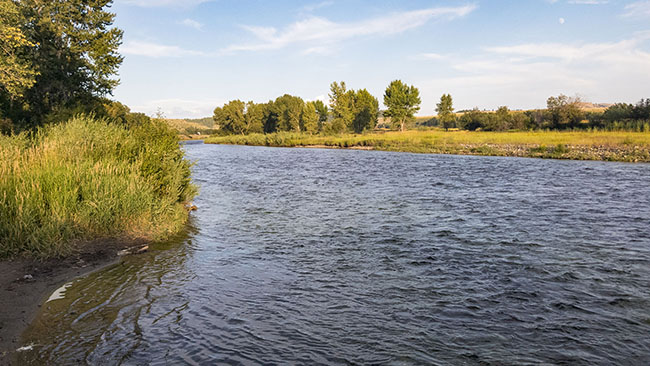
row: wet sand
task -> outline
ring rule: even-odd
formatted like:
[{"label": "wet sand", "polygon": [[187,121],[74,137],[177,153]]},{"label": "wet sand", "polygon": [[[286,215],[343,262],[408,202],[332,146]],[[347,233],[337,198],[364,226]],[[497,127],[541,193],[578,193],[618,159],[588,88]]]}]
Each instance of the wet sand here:
[{"label": "wet sand", "polygon": [[147,244],[144,240],[137,241],[129,240],[103,239],[81,245],[78,251],[69,257],[44,261],[29,260],[21,259],[0,261],[0,365],[10,365],[10,355],[20,346],[20,336],[33,320],[39,309],[46,299],[61,285],[75,278],[106,267],[119,262],[118,252],[125,250],[133,253]]}]

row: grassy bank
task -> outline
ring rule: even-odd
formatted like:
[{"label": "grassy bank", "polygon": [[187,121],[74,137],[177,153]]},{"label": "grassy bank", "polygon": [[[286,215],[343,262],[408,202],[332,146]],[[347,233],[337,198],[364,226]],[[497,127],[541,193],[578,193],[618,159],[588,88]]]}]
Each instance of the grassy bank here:
[{"label": "grassy bank", "polygon": [[20,256],[43,258],[68,255],[83,240],[112,236],[159,240],[180,230],[188,217],[183,204],[195,195],[196,190],[190,181],[190,165],[179,148],[177,135],[163,123],[155,121],[131,128],[79,116],[63,124],[41,129],[33,135],[0,136],[0,258]]},{"label": "grassy bank", "polygon": [[639,162],[650,162],[650,133],[630,132],[550,131],[518,132],[483,132],[430,130],[424,131],[391,132],[354,135],[325,136],[288,133],[218,136],[205,139],[206,143],[288,147],[303,146],[319,146],[341,148],[360,148],[393,151],[424,153],[531,157],[564,159]]}]

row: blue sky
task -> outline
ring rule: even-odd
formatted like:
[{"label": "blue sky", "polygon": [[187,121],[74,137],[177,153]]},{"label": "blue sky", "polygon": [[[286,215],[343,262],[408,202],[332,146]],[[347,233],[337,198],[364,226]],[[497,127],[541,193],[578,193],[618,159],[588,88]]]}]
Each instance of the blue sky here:
[{"label": "blue sky", "polygon": [[326,101],[331,81],[345,81],[350,89],[366,88],[382,102],[383,92],[391,80],[400,79],[419,88],[422,100],[420,115],[434,115],[435,105],[443,93],[451,93],[456,109],[472,108],[493,109],[503,105],[516,109],[543,108],[547,97],[562,93],[593,102],[633,102],[650,97],[650,1],[587,0],[435,1],[388,1],[334,0],[325,1],[201,0],[115,0],[111,10],[117,14],[115,25],[125,31],[120,52],[126,57],[120,69],[121,85],[115,90],[114,98],[130,106],[132,110],[152,114],[159,109],[170,118],[211,116],[213,109],[232,99],[265,102],[287,92],[307,100],[321,99]]}]

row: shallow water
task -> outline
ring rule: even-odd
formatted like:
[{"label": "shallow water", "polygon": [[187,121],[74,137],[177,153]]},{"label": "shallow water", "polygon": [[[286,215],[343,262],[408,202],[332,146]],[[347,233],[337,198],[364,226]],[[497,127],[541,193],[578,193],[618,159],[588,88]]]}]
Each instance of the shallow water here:
[{"label": "shallow water", "polygon": [[24,345],[34,344],[33,350],[19,353],[20,363],[79,364],[343,364],[482,364],[650,364],[650,165],[487,157],[428,155],[368,151],[296,149],[189,144],[184,147],[196,164],[194,178],[201,190],[187,233],[142,255],[127,257],[122,263],[73,282],[62,299],[49,302],[24,336]]}]

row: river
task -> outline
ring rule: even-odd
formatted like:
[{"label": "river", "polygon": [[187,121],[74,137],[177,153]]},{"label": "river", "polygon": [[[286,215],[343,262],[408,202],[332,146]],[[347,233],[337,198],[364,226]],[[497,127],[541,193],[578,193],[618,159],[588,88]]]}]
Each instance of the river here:
[{"label": "river", "polygon": [[520,364],[650,364],[650,164],[640,164],[396,153],[390,152],[187,144],[185,148],[194,165],[194,180],[201,188],[187,231],[170,242],[153,245],[146,254],[127,257],[119,264],[71,282],[63,298],[44,303],[41,313],[23,336],[24,345],[33,349],[18,353],[19,363],[161,365],[355,364],[410,365],[433,364],[487,365]]}]

